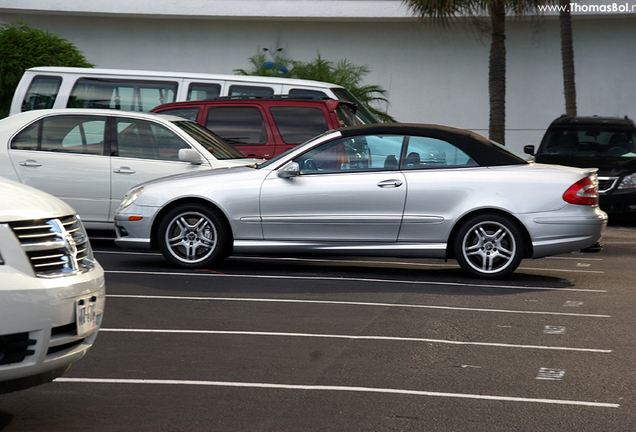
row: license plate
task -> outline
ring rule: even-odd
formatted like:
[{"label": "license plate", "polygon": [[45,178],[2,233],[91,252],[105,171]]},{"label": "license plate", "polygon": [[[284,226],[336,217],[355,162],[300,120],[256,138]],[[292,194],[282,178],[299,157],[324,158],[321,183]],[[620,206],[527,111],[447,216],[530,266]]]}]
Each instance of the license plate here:
[{"label": "license plate", "polygon": [[94,296],[76,300],[76,311],[77,329],[78,335],[82,335],[96,329],[97,325],[96,316],[96,304],[97,298]]}]

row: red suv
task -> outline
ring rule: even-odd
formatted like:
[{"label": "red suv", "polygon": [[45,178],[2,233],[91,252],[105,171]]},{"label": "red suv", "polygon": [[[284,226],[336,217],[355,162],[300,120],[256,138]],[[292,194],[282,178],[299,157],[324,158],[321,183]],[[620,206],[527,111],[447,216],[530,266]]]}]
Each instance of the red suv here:
[{"label": "red suv", "polygon": [[222,98],[211,100],[179,102],[164,104],[154,108],[152,112],[174,115],[195,121],[216,133],[247,156],[269,159],[307,140],[328,130],[362,124],[356,114],[356,105],[349,102],[330,99],[326,100],[280,97],[272,98]]}]

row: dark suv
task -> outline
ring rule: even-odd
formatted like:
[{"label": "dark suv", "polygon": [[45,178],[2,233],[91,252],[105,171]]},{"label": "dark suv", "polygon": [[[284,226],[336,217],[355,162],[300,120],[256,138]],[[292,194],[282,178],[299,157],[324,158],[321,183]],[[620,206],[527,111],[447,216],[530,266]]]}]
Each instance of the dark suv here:
[{"label": "dark suv", "polygon": [[592,117],[571,117],[563,116],[551,122],[536,153],[533,145],[524,147],[524,151],[534,157],[537,163],[555,164],[586,168],[595,167],[599,169],[599,199],[601,209],[610,214],[633,217],[636,213],[636,126],[630,118]]},{"label": "dark suv", "polygon": [[356,115],[356,104],[338,100],[323,100],[304,98],[281,97],[268,98],[222,98],[210,100],[168,103],[154,108],[152,112],[175,115],[195,121],[213,131],[235,147],[248,157],[271,158],[325,131],[360,124],[360,119]]}]

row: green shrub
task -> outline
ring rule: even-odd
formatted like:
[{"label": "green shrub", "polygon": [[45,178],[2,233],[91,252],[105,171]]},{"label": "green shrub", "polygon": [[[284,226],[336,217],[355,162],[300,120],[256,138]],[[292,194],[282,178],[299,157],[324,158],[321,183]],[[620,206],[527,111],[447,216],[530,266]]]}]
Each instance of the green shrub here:
[{"label": "green shrub", "polygon": [[94,67],[85,58],[82,52],[77,49],[72,43],[56,35],[41,30],[29,28],[26,24],[18,22],[9,24],[0,25],[0,118],[7,117],[12,99],[16,87],[25,70],[32,67],[44,66]]}]

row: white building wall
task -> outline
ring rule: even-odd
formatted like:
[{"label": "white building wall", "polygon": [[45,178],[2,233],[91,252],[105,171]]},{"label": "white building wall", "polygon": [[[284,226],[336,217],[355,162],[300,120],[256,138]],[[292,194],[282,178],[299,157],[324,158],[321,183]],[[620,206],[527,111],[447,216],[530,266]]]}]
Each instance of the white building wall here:
[{"label": "white building wall", "polygon": [[[249,0],[215,1],[190,0],[195,5],[208,4],[207,12],[191,16],[174,16],[184,8],[184,3],[138,0],[131,10],[118,0],[85,2],[73,1],[0,0],[0,22],[22,21],[33,27],[50,31],[72,41],[97,67],[216,73],[233,73],[233,69],[248,68],[248,58],[263,48],[284,48],[283,54],[292,59],[310,61],[320,52],[323,58],[333,61],[346,59],[355,64],[368,64],[373,71],[365,77],[365,84],[377,84],[389,90],[389,113],[400,121],[444,124],[473,130],[488,135],[488,59],[490,40],[489,35],[480,35],[466,23],[445,28],[435,25],[419,23],[408,14],[398,1],[343,1],[266,0],[259,2]],[[509,20],[507,27],[507,146],[520,153],[524,144],[537,144],[549,123],[564,112],[558,18],[554,16],[542,19]],[[578,14],[574,22],[575,58],[579,115],[636,116],[636,58],[633,45],[636,40],[636,16],[631,14],[592,15]],[[22,10],[7,7],[8,3],[19,3]],[[117,10],[127,10],[126,15],[116,15]],[[86,10],[87,4],[98,10]],[[355,5],[367,5],[361,11]],[[327,19],[330,13],[338,19]]]}]

